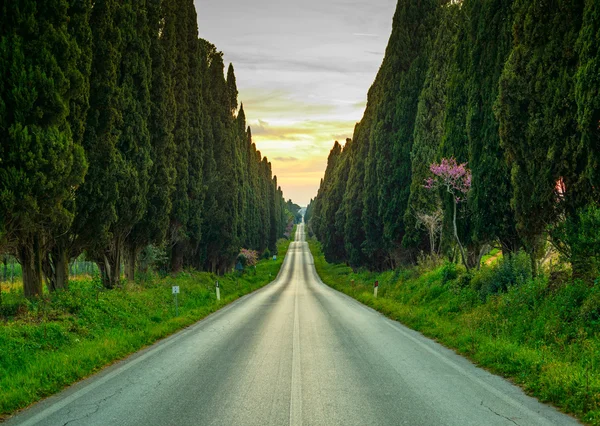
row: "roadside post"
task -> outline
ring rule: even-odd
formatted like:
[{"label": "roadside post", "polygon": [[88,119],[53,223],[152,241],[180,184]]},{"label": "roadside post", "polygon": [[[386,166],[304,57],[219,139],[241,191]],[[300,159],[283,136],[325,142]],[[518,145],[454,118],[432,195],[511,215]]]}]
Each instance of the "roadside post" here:
[{"label": "roadside post", "polygon": [[175,307],[176,312],[176,316],[178,316],[178,295],[180,291],[180,290],[179,286],[172,286],[172,294],[174,295]]},{"label": "roadside post", "polygon": [[375,281],[374,284],[374,297],[377,298],[379,282],[377,281]]},{"label": "roadside post", "polygon": [[220,282],[216,281],[216,296],[218,301],[220,301],[220,290],[219,283]]}]

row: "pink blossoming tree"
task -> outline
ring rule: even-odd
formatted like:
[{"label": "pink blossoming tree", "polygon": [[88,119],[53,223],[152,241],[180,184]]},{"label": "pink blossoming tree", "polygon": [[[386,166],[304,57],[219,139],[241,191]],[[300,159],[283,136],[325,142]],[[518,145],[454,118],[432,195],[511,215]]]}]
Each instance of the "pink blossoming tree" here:
[{"label": "pink blossoming tree", "polygon": [[426,179],[425,188],[429,189],[444,188],[448,193],[452,195],[454,208],[453,215],[453,228],[456,241],[459,247],[464,265],[469,270],[465,255],[464,248],[459,238],[457,228],[457,204],[464,202],[471,187],[471,171],[466,167],[467,163],[458,164],[455,158],[446,159],[444,157],[440,163],[433,163],[430,167],[433,177]]}]

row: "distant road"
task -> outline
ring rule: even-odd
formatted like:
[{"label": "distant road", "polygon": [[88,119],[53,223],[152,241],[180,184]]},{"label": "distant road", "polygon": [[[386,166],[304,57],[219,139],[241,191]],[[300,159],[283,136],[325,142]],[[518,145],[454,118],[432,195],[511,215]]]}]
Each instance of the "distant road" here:
[{"label": "distant road", "polygon": [[341,425],[460,425],[562,425],[579,424],[571,418],[524,395],[521,390],[502,379],[474,366],[456,354],[322,284],[317,276],[303,232],[304,225],[299,225],[296,240],[291,244],[279,277],[267,287],[241,299],[193,326],[161,342],[37,405],[8,421],[6,425],[80,425],[91,426],[140,425],[145,426],[190,425]]}]

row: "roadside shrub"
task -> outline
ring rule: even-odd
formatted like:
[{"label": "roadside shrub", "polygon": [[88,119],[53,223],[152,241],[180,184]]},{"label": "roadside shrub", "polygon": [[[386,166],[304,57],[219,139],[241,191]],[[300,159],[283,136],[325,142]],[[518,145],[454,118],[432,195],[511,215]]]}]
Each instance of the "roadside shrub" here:
[{"label": "roadside shrub", "polygon": [[258,260],[259,256],[257,251],[242,248],[238,256],[237,261],[243,266],[241,267],[251,266],[255,266],[258,262]]},{"label": "roadside shrub", "polygon": [[420,273],[422,274],[435,269],[442,265],[442,258],[435,254],[427,254],[422,252],[418,255],[417,262],[417,267]]},{"label": "roadside shrub", "polygon": [[473,273],[470,271],[468,271],[458,276],[457,282],[457,286],[460,288],[466,288],[470,286],[472,278],[473,278]]},{"label": "roadside shrub", "polygon": [[581,279],[591,283],[600,276],[600,207],[595,204],[591,204],[585,208],[579,210],[576,217],[570,217],[566,220],[554,226],[549,229],[553,244],[557,248],[564,260],[571,263],[572,267],[573,277]]},{"label": "roadside shrub", "polygon": [[265,249],[265,251],[263,253],[262,257],[263,259],[267,259],[271,258],[271,253],[269,249]]},{"label": "roadside shrub", "polygon": [[524,252],[520,252],[510,256],[504,257],[496,264],[492,266],[482,268],[481,270],[474,274],[472,281],[472,286],[479,291],[481,299],[485,300],[488,296],[507,291],[507,289],[513,286],[519,286],[532,279],[532,273],[530,259],[528,255]]},{"label": "roadside shrub", "polygon": [[140,273],[144,282],[152,278],[151,271],[156,271],[161,277],[165,277],[169,268],[169,257],[166,248],[163,246],[147,245],[138,256],[138,273]]},{"label": "roadside shrub", "polygon": [[457,275],[456,264],[451,262],[446,262],[442,267],[442,284],[445,284],[457,278],[458,274]]}]

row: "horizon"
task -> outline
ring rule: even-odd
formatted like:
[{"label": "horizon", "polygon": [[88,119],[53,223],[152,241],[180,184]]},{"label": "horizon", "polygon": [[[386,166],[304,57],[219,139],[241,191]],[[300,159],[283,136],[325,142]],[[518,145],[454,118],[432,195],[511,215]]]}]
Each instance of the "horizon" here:
[{"label": "horizon", "polygon": [[200,37],[210,40],[224,55],[225,64],[232,63],[235,70],[240,102],[244,107],[247,123],[252,129],[253,141],[262,155],[268,158],[286,199],[304,207],[315,197],[326,166],[328,154],[336,140],[344,146],[346,138],[352,138],[356,123],[360,121],[366,106],[366,95],[381,65],[392,27],[392,19],[396,5],[395,0],[341,0],[327,4],[314,0],[308,0],[301,5],[282,3],[276,0],[264,0],[250,4],[236,0],[225,0],[218,2],[195,0]]}]

